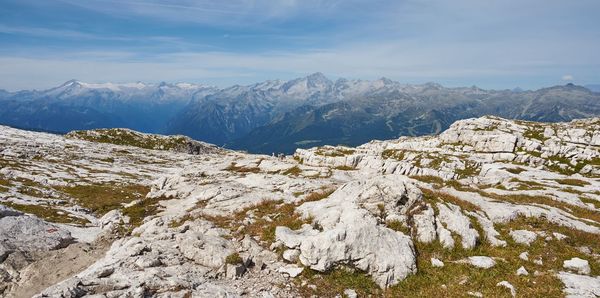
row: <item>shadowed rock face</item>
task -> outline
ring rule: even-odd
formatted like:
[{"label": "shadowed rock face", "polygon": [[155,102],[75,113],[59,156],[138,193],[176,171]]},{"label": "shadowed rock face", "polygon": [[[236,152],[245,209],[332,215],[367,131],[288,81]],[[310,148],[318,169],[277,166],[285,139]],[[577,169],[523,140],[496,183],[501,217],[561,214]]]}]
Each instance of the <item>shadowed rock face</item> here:
[{"label": "shadowed rock face", "polygon": [[[124,296],[270,296],[282,297],[321,296],[355,292],[359,295],[434,296],[442,290],[455,297],[480,291],[482,295],[557,296],[568,294],[593,297],[597,291],[600,220],[600,119],[594,118],[562,123],[538,123],[483,117],[457,121],[438,136],[408,137],[367,143],[357,147],[326,146],[297,150],[293,157],[278,157],[217,150],[196,155],[169,149],[168,138],[123,130],[98,130],[88,135],[94,138],[60,136],[0,127],[0,206],[14,206],[0,209],[1,232],[15,239],[0,246],[0,268],[14,268],[0,272],[4,279],[3,294],[24,293],[17,287],[32,283],[21,268],[30,262],[17,251],[20,246],[42,252],[53,248],[58,254],[71,237],[80,242],[106,238],[113,242],[105,254],[86,259],[83,271],[52,280],[65,280],[40,291],[38,297],[51,296],[77,297],[87,295]],[[43,257],[41,263],[61,269],[70,264]],[[56,226],[58,234],[45,234],[47,226]],[[528,272],[527,278],[517,276]]]}]

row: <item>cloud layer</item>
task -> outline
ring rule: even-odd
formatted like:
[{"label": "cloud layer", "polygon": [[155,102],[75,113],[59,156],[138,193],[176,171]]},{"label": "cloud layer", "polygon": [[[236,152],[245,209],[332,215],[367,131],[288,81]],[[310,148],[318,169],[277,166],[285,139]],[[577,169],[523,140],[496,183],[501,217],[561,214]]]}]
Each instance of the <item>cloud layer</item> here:
[{"label": "cloud layer", "polygon": [[26,0],[7,0],[0,10],[0,56],[0,88],[15,89],[49,87],[72,78],[95,82],[108,81],[187,81],[225,85],[277,78],[285,79],[319,70],[333,77],[372,78],[384,76],[406,82],[436,81],[449,85],[477,85],[490,88],[511,88],[517,86],[533,88],[569,81],[582,84],[600,81],[600,61],[596,58],[600,48],[600,22],[593,12],[600,8],[600,2],[585,0],[574,2],[552,0],[512,1],[406,1],[234,0],[230,1],[98,0],[81,1],[69,0],[40,1]]}]

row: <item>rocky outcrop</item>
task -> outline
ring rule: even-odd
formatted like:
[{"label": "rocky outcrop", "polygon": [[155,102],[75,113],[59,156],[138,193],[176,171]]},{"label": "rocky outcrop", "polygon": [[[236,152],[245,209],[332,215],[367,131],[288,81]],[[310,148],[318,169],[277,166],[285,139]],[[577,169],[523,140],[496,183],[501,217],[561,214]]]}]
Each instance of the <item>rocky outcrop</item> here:
[{"label": "rocky outcrop", "polygon": [[[22,240],[0,242],[0,277],[29,289],[4,293],[28,296],[59,280],[65,281],[43,290],[40,296],[152,296],[159,297],[214,296],[289,297],[340,294],[352,287],[358,295],[388,293],[403,295],[413,286],[426,291],[421,284],[405,285],[423,264],[429,274],[445,274],[456,265],[469,272],[489,271],[482,274],[459,276],[440,285],[435,277],[427,287],[442,289],[458,296],[468,293],[484,297],[511,290],[499,281],[510,281],[518,293],[535,295],[543,292],[536,288],[523,288],[517,273],[543,287],[556,287],[555,283],[543,283],[544,277],[568,270],[579,274],[559,273],[565,293],[594,294],[596,273],[598,244],[593,241],[600,232],[598,217],[600,197],[597,120],[585,120],[554,124],[527,123],[487,117],[456,122],[444,135],[371,142],[356,148],[330,146],[297,151],[295,158],[259,156],[233,151],[201,155],[68,139],[61,136],[1,128],[0,135],[0,220],[5,233]],[[368,292],[360,287],[345,286],[336,290],[330,277],[340,274],[352,278],[365,278],[365,272],[374,282]],[[65,254],[59,258],[45,257],[31,264],[28,258],[37,254],[19,252],[20,247],[42,252],[65,246],[69,236],[54,238],[64,230],[79,243],[46,255]],[[64,270],[66,259],[83,255],[96,240],[110,242],[93,255],[74,260],[78,269]],[[54,226],[59,230],[38,229],[34,240],[26,237],[35,215],[67,224],[50,224],[38,219],[37,223]],[[53,276],[35,266],[56,267],[61,276]],[[104,198],[107,187],[118,195],[94,202],[96,192]],[[48,275],[48,282],[31,288],[38,277]],[[29,215],[1,206],[5,204],[34,214]],[[475,281],[483,285],[477,292],[469,288]],[[77,197],[71,190],[84,190],[84,197]],[[529,245],[529,252],[515,257]],[[101,205],[103,212],[91,210]],[[569,257],[560,254],[568,250]]]},{"label": "rocky outcrop", "polygon": [[19,279],[21,270],[31,263],[41,258],[43,254],[49,251],[59,249],[67,246],[74,240],[69,231],[57,226],[44,221],[36,217],[30,216],[6,207],[0,205],[0,294],[6,291]]},{"label": "rocky outcrop", "polygon": [[[326,199],[301,205],[297,209],[307,218],[311,218],[318,229],[306,224],[301,230],[293,231],[286,227],[278,227],[276,231],[276,239],[282,242],[286,247],[300,250],[300,262],[312,269],[323,272],[337,265],[351,265],[370,274],[381,288],[394,285],[416,271],[416,257],[410,237],[386,227],[379,216],[401,218],[413,204],[422,199],[419,190],[406,179],[399,179],[389,176],[380,176],[371,179],[351,182],[342,186]],[[377,214],[378,210],[372,210],[376,205],[388,215]]]}]

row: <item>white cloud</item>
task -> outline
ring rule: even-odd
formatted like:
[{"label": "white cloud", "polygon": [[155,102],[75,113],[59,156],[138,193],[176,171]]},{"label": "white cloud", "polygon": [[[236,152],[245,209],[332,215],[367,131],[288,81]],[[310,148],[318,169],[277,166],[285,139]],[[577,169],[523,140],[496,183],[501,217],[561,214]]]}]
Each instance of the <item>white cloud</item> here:
[{"label": "white cloud", "polygon": [[[30,56],[0,55],[0,83],[0,87],[12,90],[51,87],[73,78],[91,82],[172,81],[184,81],[224,85],[239,83],[244,84],[266,79],[280,78],[284,79],[319,71],[333,77],[366,78],[371,79],[383,76],[406,82],[436,81],[441,82],[460,82],[464,85],[478,84],[482,81],[504,80],[505,87],[523,85],[522,79],[547,75],[560,76],[565,64],[585,65],[586,59],[578,60],[568,57],[563,60],[555,58],[562,49],[558,43],[540,46],[551,50],[541,51],[532,44],[524,45],[519,52],[507,52],[501,41],[472,44],[464,41],[445,44],[443,48],[422,46],[418,41],[393,41],[385,43],[359,43],[345,44],[330,48],[296,51],[280,51],[256,53],[237,53],[217,51],[154,54],[130,52],[73,52],[46,56],[34,55]],[[584,57],[586,53],[581,51],[577,57]],[[546,84],[553,82],[550,76]]]},{"label": "white cloud", "polygon": [[567,74],[568,75],[563,75],[562,78],[563,81],[573,81],[574,79],[575,78],[571,75]]}]

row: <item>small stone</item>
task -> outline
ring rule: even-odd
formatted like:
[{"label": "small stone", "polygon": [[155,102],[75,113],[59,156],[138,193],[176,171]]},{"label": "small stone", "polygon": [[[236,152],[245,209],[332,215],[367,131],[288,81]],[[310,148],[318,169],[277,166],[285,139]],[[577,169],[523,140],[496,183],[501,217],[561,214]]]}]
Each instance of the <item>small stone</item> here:
[{"label": "small stone", "polygon": [[534,264],[542,266],[543,264],[543,260],[540,258],[536,259],[533,261]]},{"label": "small stone", "polygon": [[484,269],[488,269],[496,265],[496,264],[495,260],[489,257],[485,256],[474,256],[467,258],[465,262],[470,264],[475,267]]},{"label": "small stone", "polygon": [[304,269],[303,267],[299,267],[294,265],[289,264],[291,265],[288,265],[278,268],[278,272],[287,274],[291,277],[293,278],[299,275]]},{"label": "small stone", "polygon": [[344,295],[348,298],[357,298],[358,296],[355,290],[351,289],[347,289],[344,291]]},{"label": "small stone", "polygon": [[502,281],[496,284],[498,285],[495,286],[502,286],[510,290],[511,295],[512,297],[516,297],[516,290],[513,285],[506,281]]},{"label": "small stone", "polygon": [[227,264],[227,268],[226,273],[227,278],[231,279],[235,279],[242,276],[244,273],[246,269],[244,265],[242,264]]},{"label": "small stone", "polygon": [[517,271],[516,274],[519,276],[525,276],[529,275],[528,271],[524,268],[526,267],[521,266]]},{"label": "small stone", "polygon": [[435,258],[431,258],[431,265],[434,267],[444,267],[444,263],[440,260]]},{"label": "small stone", "polygon": [[524,230],[514,230],[509,233],[512,238],[515,242],[519,244],[523,244],[528,246],[537,239],[537,235],[535,232]]},{"label": "small stone", "polygon": [[300,251],[295,249],[289,249],[283,252],[283,259],[292,263],[298,262],[297,261],[300,255]]},{"label": "small stone", "polygon": [[282,247],[283,243],[279,241],[275,241],[277,242],[272,243],[269,248],[272,252],[273,251],[281,247]]},{"label": "small stone", "polygon": [[585,246],[581,246],[576,248],[578,249],[577,250],[581,252],[582,253],[587,254],[589,254],[587,255],[592,254],[592,250],[589,247]]},{"label": "small stone", "polygon": [[483,296],[484,295],[480,292],[478,292],[468,291],[467,294],[468,295],[470,296],[482,298]]},{"label": "small stone", "polygon": [[110,267],[109,268],[105,268],[99,271],[97,275],[98,278],[104,278],[109,276],[113,274],[114,272],[114,268]]},{"label": "small stone", "polygon": [[575,271],[579,274],[583,274],[587,275],[590,274],[591,270],[589,264],[590,263],[586,260],[575,257],[569,260],[564,261],[563,264],[563,268],[570,270]]},{"label": "small stone", "polygon": [[527,256],[529,256],[528,252],[524,252],[520,254],[519,257],[521,259],[525,261],[529,261],[529,257]]}]

